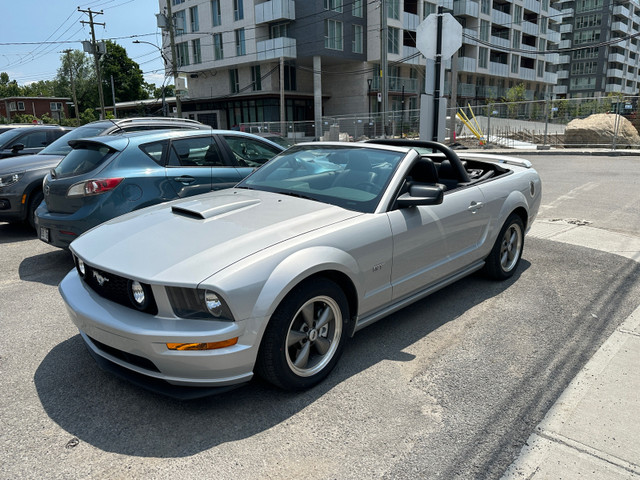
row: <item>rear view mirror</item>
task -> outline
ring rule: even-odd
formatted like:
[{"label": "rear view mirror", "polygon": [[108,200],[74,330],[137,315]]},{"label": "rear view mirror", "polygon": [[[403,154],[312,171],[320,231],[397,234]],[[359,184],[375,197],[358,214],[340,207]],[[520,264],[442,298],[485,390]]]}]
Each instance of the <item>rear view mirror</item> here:
[{"label": "rear view mirror", "polygon": [[405,208],[414,206],[437,205],[443,203],[443,190],[441,187],[433,185],[412,185],[408,192],[397,198],[397,203],[400,208]]}]

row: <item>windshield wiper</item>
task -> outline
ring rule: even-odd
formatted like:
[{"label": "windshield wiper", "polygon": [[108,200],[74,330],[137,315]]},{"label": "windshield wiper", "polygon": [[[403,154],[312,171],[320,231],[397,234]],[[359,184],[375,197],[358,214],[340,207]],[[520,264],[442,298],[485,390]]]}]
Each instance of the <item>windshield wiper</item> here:
[{"label": "windshield wiper", "polygon": [[295,192],[287,191],[274,191],[273,193],[281,194],[303,199],[304,199],[315,201],[319,201],[315,198],[313,198],[309,196]]}]

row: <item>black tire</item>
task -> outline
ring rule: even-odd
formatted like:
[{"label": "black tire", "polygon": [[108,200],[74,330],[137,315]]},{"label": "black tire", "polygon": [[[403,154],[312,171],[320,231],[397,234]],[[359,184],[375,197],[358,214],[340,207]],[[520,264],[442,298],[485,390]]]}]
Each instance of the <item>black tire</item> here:
[{"label": "black tire", "polygon": [[324,379],[336,365],[343,350],[347,336],[349,321],[349,308],[345,294],[335,282],[325,279],[317,279],[296,287],[280,304],[271,318],[263,336],[257,359],[256,372],[263,378],[273,384],[286,390],[296,391],[310,388]]},{"label": "black tire", "polygon": [[504,280],[510,278],[516,270],[520,262],[524,245],[524,225],[520,216],[514,213],[512,213],[503,226],[489,255],[486,260],[485,269],[486,274],[491,278],[497,280]]},{"label": "black tire", "polygon": [[26,220],[29,225],[35,230],[36,227],[35,222],[35,211],[43,200],[44,200],[44,196],[42,191],[35,191],[37,192],[32,192],[31,197],[29,201]]}]

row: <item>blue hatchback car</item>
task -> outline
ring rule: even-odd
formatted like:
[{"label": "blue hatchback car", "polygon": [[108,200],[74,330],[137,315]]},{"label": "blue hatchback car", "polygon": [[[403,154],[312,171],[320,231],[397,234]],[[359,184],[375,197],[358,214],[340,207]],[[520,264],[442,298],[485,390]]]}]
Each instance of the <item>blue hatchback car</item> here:
[{"label": "blue hatchback car", "polygon": [[55,246],[65,248],[82,233],[112,218],[150,205],[233,186],[252,171],[285,149],[268,140],[244,132],[215,130],[177,131],[173,130],[95,137],[70,141],[72,150],[45,178],[43,183],[44,201],[36,211],[36,226],[41,240]]}]

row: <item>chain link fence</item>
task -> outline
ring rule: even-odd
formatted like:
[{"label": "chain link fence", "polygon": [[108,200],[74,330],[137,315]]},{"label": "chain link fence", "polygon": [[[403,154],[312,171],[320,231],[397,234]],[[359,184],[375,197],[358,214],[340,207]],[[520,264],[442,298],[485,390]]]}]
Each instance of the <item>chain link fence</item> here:
[{"label": "chain link fence", "polygon": [[[447,110],[445,143],[471,147],[532,148],[571,148],[582,147],[605,148],[640,148],[640,117],[638,113],[639,97],[619,96],[610,96],[599,98],[512,102],[496,102],[473,106],[469,105]],[[322,117],[322,135],[316,138],[316,127],[314,121],[292,122],[263,122],[240,125],[242,130],[254,133],[274,133],[285,137],[292,143],[317,140],[338,141],[357,141],[370,138],[390,137],[395,138],[418,138],[420,127],[420,110],[406,110],[393,112]],[[598,134],[588,133],[584,137],[567,136],[567,125],[573,120],[586,118],[595,114],[608,114],[611,122],[603,122],[592,126]],[[635,128],[630,137],[628,129],[629,125]]]}]

